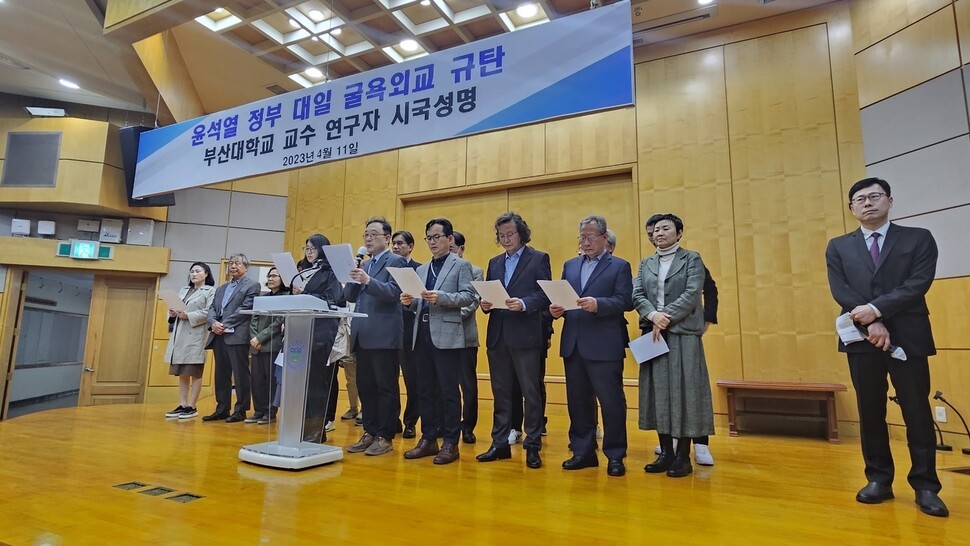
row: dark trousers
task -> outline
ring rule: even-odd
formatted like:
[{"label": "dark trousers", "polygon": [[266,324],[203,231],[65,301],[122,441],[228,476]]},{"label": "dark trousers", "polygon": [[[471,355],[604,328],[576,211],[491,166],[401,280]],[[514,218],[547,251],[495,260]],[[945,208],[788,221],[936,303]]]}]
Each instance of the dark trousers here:
[{"label": "dark trousers", "polygon": [[249,363],[249,344],[229,345],[224,343],[222,336],[217,336],[212,344],[215,363],[214,378],[214,386],[216,401],[216,413],[229,413],[233,384],[235,384],[236,402],[233,408],[233,413],[244,413],[250,409],[251,387],[251,381]]},{"label": "dark trousers", "polygon": [[329,364],[329,357],[332,345],[328,344],[321,347],[314,347],[311,352],[307,381],[306,407],[305,416],[306,421],[304,427],[306,431],[321,430],[325,425],[328,416],[335,411],[333,402],[336,392],[333,388],[336,375],[337,364]]},{"label": "dark trousers", "polygon": [[477,424],[478,418],[478,388],[477,367],[478,347],[469,347],[460,350],[460,388],[462,401],[461,428],[463,432],[473,432]]},{"label": "dark trousers", "polygon": [[406,401],[403,413],[403,422],[405,426],[415,426],[420,416],[419,403],[420,396],[419,395],[420,390],[418,378],[417,354],[415,350],[410,347],[410,330],[405,329],[405,334],[407,338],[405,341],[406,347],[400,351],[399,356],[400,367],[404,382],[406,391]]},{"label": "dark trousers", "polygon": [[596,361],[583,359],[577,352],[565,359],[565,372],[567,399],[567,407],[570,419],[569,437],[574,455],[581,457],[594,456],[595,445],[596,405],[589,402],[594,399],[598,399],[602,410],[604,435],[603,442],[603,453],[611,460],[622,459],[626,456],[627,446],[626,413],[627,409],[622,379],[622,361]]},{"label": "dark trousers", "polygon": [[254,414],[258,416],[268,415],[270,402],[273,398],[273,393],[276,387],[272,372],[274,367],[273,360],[276,356],[272,353],[268,351],[266,352],[251,353],[251,375],[252,397]]},{"label": "dark trousers", "polygon": [[[523,406],[520,400],[525,399],[525,431],[527,435],[523,445],[527,448],[541,448],[541,432],[543,425],[543,398],[542,394],[543,376],[541,366],[541,349],[522,349],[509,347],[502,342],[487,350],[494,403],[492,438],[492,444],[496,446],[507,446],[512,423],[513,405]],[[520,386],[521,392],[518,399],[513,398],[513,386],[516,382]]]},{"label": "dark trousers", "polygon": [[[420,408],[422,439],[434,440],[439,433],[445,443],[457,444],[460,436],[461,405],[459,388],[460,380],[460,349],[440,349],[434,346],[427,323],[423,323],[419,328],[416,348],[418,353],[418,374],[420,389]],[[438,407],[440,403],[440,418]]]},{"label": "dark trousers", "polygon": [[927,357],[910,357],[906,362],[891,358],[887,352],[873,353],[851,353],[847,355],[852,382],[856,391],[860,418],[861,442],[867,480],[891,486],[894,478],[894,463],[890,449],[888,425],[886,421],[888,385],[887,376],[893,383],[906,427],[906,432],[912,467],[908,476],[909,484],[916,490],[940,491],[941,485],[936,470],[936,455],[933,419],[929,402],[930,380]]},{"label": "dark trousers", "polygon": [[389,440],[393,439],[397,431],[400,408],[400,398],[398,378],[398,349],[363,349],[356,343],[355,352],[357,363],[357,386],[362,407],[368,408],[363,417],[363,428],[366,433]]},{"label": "dark trousers", "polygon": [[[513,374],[512,387],[510,428],[519,431],[523,431],[524,417],[524,399],[517,375]],[[541,350],[540,365],[540,387],[543,421],[543,425],[547,424],[549,418],[545,415],[547,400],[546,385],[544,381],[547,358],[547,350]]]}]

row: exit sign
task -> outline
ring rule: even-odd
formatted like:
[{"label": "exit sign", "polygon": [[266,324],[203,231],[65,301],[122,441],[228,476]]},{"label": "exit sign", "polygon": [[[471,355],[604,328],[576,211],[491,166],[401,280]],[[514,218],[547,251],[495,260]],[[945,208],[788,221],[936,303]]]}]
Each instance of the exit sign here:
[{"label": "exit sign", "polygon": [[113,254],[114,248],[110,246],[101,246],[99,241],[71,239],[71,240],[58,242],[56,256],[84,260],[113,259]]}]

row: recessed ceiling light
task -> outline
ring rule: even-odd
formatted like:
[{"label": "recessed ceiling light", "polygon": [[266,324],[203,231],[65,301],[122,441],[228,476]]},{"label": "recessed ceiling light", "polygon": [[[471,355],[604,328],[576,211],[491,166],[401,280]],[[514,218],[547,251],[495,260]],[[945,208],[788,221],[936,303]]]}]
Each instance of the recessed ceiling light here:
[{"label": "recessed ceiling light", "polygon": [[429,6],[431,5],[431,1],[429,0],[421,0],[420,4],[423,6]]},{"label": "recessed ceiling light", "polygon": [[315,68],[308,68],[304,73],[308,76],[312,77],[313,78],[322,78],[323,74],[319,69]]},{"label": "recessed ceiling light", "polygon": [[336,28],[331,31],[331,34],[335,36],[339,35],[342,33],[342,29],[340,28]]},{"label": "recessed ceiling light", "polygon": [[61,78],[63,79],[59,79],[59,83],[64,86],[70,89],[74,89],[75,90],[80,89],[79,85],[71,81]]},{"label": "recessed ceiling light", "polygon": [[313,41],[319,41],[319,38],[316,36],[312,36],[311,39]]},{"label": "recessed ceiling light", "polygon": [[222,13],[224,10],[225,9],[221,7],[217,7],[214,11],[216,13]]},{"label": "recessed ceiling light", "polygon": [[299,24],[295,20],[291,18],[289,21],[290,26],[296,29],[297,28],[299,28]]},{"label": "recessed ceiling light", "polygon": [[[26,109],[32,116],[39,117],[65,117],[66,113],[64,109],[60,108],[35,107],[31,106],[27,106]],[[0,0],[1,4],[3,0]]]},{"label": "recessed ceiling light", "polygon": [[307,12],[308,17],[316,22],[320,22],[325,18],[323,12],[317,9],[313,9]]},{"label": "recessed ceiling light", "polygon": [[538,8],[536,4],[528,3],[523,4],[516,8],[516,12],[520,17],[525,18],[530,18],[536,16],[538,12]]},{"label": "recessed ceiling light", "polygon": [[404,50],[410,52],[418,50],[418,44],[415,40],[409,39],[405,39],[400,42],[400,47]]},{"label": "recessed ceiling light", "polygon": [[712,0],[698,0],[698,4],[703,5],[707,5],[712,3],[714,1]]}]

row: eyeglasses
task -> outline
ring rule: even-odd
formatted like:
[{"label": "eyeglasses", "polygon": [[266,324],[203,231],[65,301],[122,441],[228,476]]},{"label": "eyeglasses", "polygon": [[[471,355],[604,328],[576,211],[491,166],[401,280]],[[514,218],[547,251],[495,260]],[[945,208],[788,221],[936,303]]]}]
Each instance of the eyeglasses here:
[{"label": "eyeglasses", "polygon": [[857,205],[863,205],[868,200],[874,204],[879,202],[882,198],[888,195],[885,193],[878,192],[874,192],[866,195],[857,196],[851,200],[851,203]]},{"label": "eyeglasses", "polygon": [[315,247],[305,247],[304,250],[305,253],[312,253],[317,252],[317,248]]},{"label": "eyeglasses", "polygon": [[594,235],[586,234],[582,234],[577,238],[580,243],[590,242],[596,239],[596,238],[604,236],[606,234],[592,234]]},{"label": "eyeglasses", "polygon": [[370,240],[375,239],[379,237],[385,236],[385,234],[383,233],[365,232],[363,235],[363,239],[366,240]]},{"label": "eyeglasses", "polygon": [[434,243],[435,243],[441,239],[441,238],[446,237],[444,234],[436,234],[425,237],[425,239],[429,244]]},{"label": "eyeglasses", "polygon": [[498,233],[497,235],[499,240],[507,241],[512,239],[514,236],[518,234],[518,231],[512,231],[514,232],[502,233]]}]

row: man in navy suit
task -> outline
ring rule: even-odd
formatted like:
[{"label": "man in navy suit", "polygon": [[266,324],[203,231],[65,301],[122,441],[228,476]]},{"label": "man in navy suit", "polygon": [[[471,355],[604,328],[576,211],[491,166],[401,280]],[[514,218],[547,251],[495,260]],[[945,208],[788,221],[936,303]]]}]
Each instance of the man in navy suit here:
[{"label": "man in navy suit", "polygon": [[[825,252],[830,290],[844,313],[849,313],[854,322],[865,327],[869,339],[847,345],[839,341],[839,351],[847,354],[850,373],[857,396],[865,471],[868,483],[855,497],[859,503],[876,504],[893,498],[894,463],[890,449],[887,421],[887,375],[892,380],[906,427],[907,439],[912,465],[907,479],[915,491],[915,502],[923,512],[933,516],[947,517],[948,509],[938,495],[941,485],[937,475],[933,419],[928,399],[930,388],[928,356],[936,354],[925,296],[935,278],[938,250],[932,234],[926,229],[900,226],[890,223],[888,218],[893,202],[890,185],[882,179],[866,178],[854,184],[849,191],[849,208],[860,223],[860,228],[830,241]],[[909,358],[905,361],[897,360],[889,352],[891,346],[901,347]]]},{"label": "man in navy suit", "polygon": [[[482,310],[489,315],[486,342],[494,404],[492,443],[489,449],[475,458],[481,463],[511,458],[509,439],[512,423],[513,404],[525,399],[526,464],[530,468],[541,468],[541,433],[543,426],[542,381],[542,355],[546,345],[545,329],[542,312],[550,303],[536,281],[552,279],[549,255],[527,246],[531,239],[531,231],[524,219],[513,211],[499,216],[495,223],[496,240],[505,251],[489,260],[486,280],[499,280],[511,297],[503,302],[481,301]],[[522,397],[513,401],[513,387],[516,377],[521,388]],[[503,309],[494,308],[495,303],[502,303]]]},{"label": "man in navy suit", "polygon": [[627,451],[626,406],[622,375],[626,329],[623,313],[633,309],[632,294],[633,290],[631,266],[628,262],[609,253],[607,249],[607,222],[602,216],[588,216],[580,222],[579,244],[582,254],[564,263],[562,278],[568,282],[580,297],[576,303],[580,308],[566,311],[564,307],[552,303],[549,308],[553,318],[566,317],[562,332],[560,354],[564,358],[568,409],[570,420],[569,438],[573,456],[561,464],[565,470],[573,470],[598,466],[595,450],[596,407],[588,402],[595,396],[602,409],[604,434],[603,452],[609,460],[607,472],[611,476],[625,475],[624,459]]},{"label": "man in navy suit", "polygon": [[[404,347],[399,356],[399,361],[407,395],[403,413],[403,438],[410,439],[416,436],[416,426],[419,416],[419,403],[416,353],[410,343],[405,340]],[[392,233],[392,252],[402,257],[405,261],[407,266],[417,270],[422,264],[412,259],[411,255],[414,249],[415,239],[409,231],[403,230]],[[402,310],[405,338],[414,330],[415,313],[402,306]]]},{"label": "man in navy suit", "polygon": [[359,440],[347,448],[348,453],[364,452],[368,455],[381,455],[392,450],[392,440],[398,431],[400,408],[400,397],[398,379],[398,355],[403,346],[403,318],[400,308],[400,289],[391,276],[388,267],[406,267],[405,259],[389,251],[392,228],[384,217],[374,217],[365,223],[364,242],[371,259],[350,272],[351,278],[358,283],[348,283],[344,289],[346,300],[356,302],[355,312],[368,314],[367,318],[357,318],[351,322],[351,332],[348,344],[357,359],[357,385],[362,404],[367,410],[363,417],[364,432]]}]

